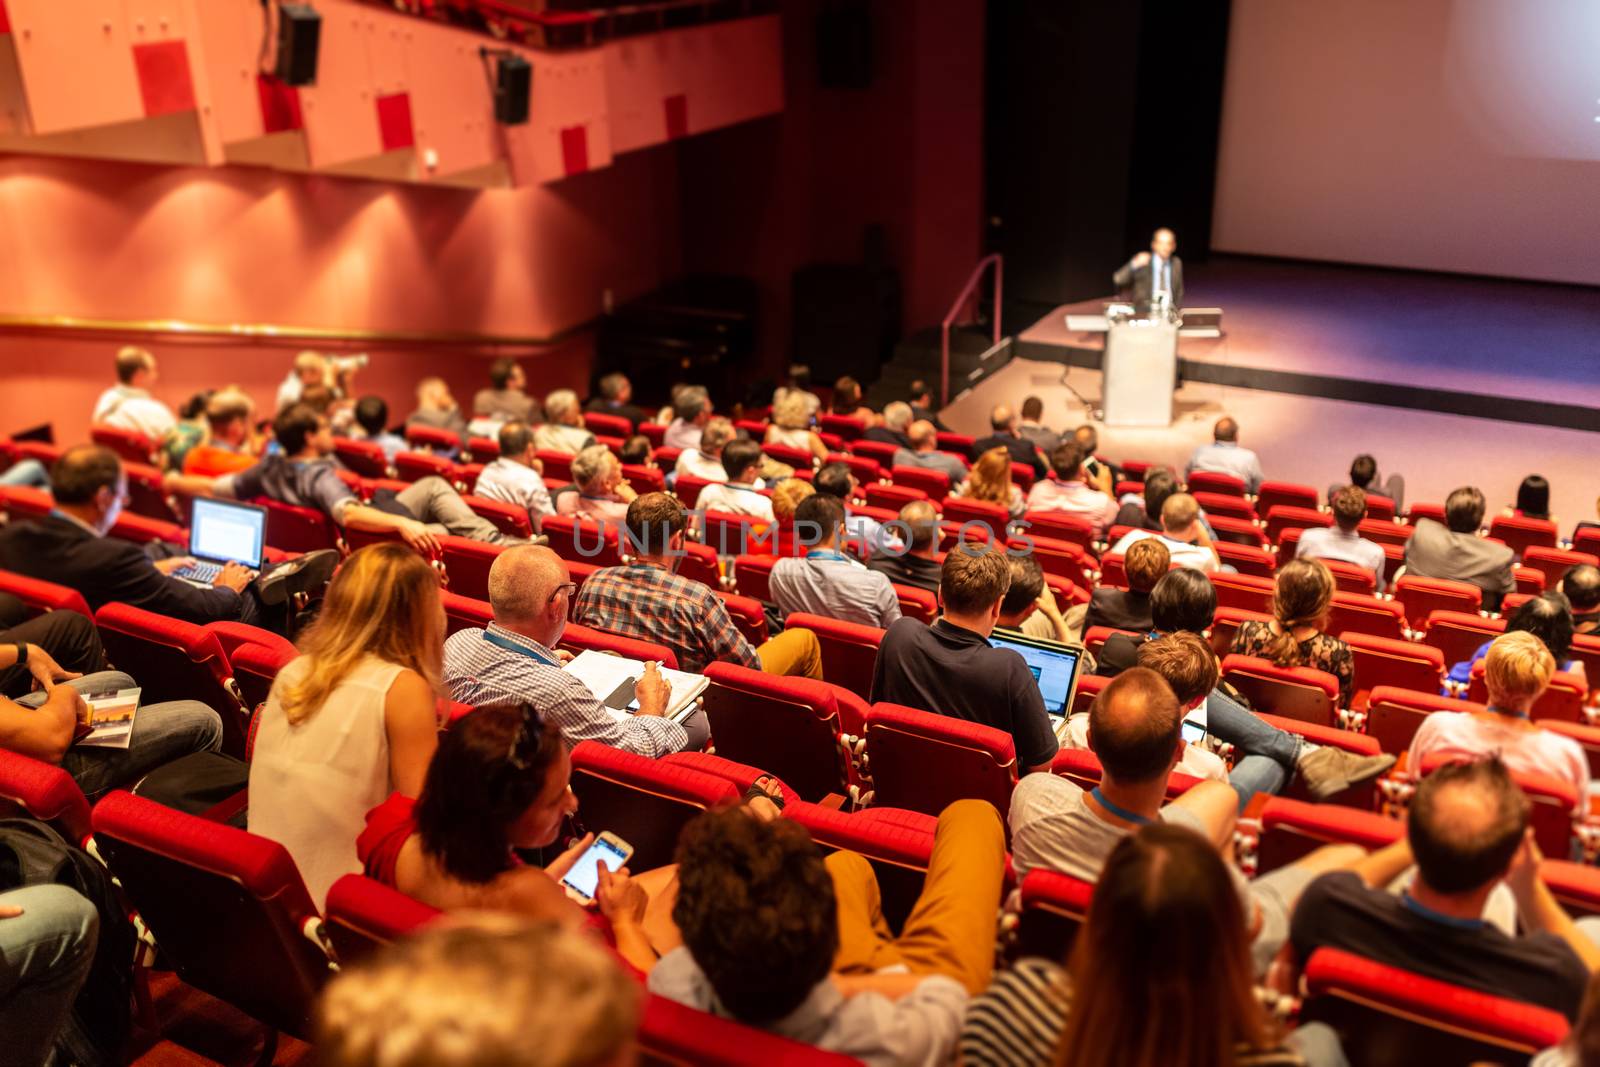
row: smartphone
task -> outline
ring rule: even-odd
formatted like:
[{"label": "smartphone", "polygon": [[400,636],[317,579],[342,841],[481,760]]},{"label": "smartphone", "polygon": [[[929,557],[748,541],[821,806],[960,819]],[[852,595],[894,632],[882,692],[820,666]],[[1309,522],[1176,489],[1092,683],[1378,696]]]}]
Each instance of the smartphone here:
[{"label": "smartphone", "polygon": [[593,902],[598,889],[598,865],[604,863],[609,870],[614,872],[625,865],[633,853],[633,847],[616,835],[608,831],[599,834],[587,850],[581,855],[563,878],[561,884],[570,896],[586,906]]},{"label": "smartphone", "polygon": [[1186,721],[1182,723],[1182,737],[1188,744],[1200,744],[1206,736],[1206,728],[1192,722]]}]

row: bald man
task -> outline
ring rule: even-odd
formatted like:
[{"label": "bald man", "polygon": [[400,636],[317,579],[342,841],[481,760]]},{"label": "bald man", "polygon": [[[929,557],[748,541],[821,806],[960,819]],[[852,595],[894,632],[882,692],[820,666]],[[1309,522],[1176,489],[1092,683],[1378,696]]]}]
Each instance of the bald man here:
[{"label": "bald man", "polygon": [[569,747],[587,739],[652,758],[677,751],[703,747],[710,733],[702,710],[696,710],[680,724],[663,717],[670,698],[670,686],[651,663],[637,683],[638,711],[621,721],[579,679],[562,669],[572,654],[556,650],[566,625],[570,602],[577,589],[562,558],[544,546],[520,546],[501,552],[490,569],[489,591],[494,617],[488,629],[469,628],[455,633],[445,644],[444,682],[454,700],[473,705],[512,702],[532,704],[543,720],[557,725]]},{"label": "bald man", "polygon": [[927,420],[919,420],[910,424],[906,432],[911,446],[896,449],[892,462],[896,466],[912,466],[944,472],[949,478],[952,487],[967,476],[967,464],[959,457],[951,453],[937,451],[937,431],[933,423]]},{"label": "bald man", "polygon": [[1191,456],[1185,474],[1191,475],[1198,471],[1228,474],[1245,482],[1247,493],[1254,494],[1258,492],[1264,476],[1257,453],[1238,444],[1239,426],[1232,417],[1224,416],[1215,423],[1212,444],[1198,447]]},{"label": "bald man", "polygon": [[1035,479],[1043,479],[1048,472],[1048,464],[1036,446],[1018,433],[1016,412],[1008,405],[1001,404],[992,409],[990,418],[992,434],[975,442],[973,457],[977,457],[995,447],[1005,447],[1010,454],[1013,462],[1025,464],[1033,468]]},{"label": "bald man", "polygon": [[1148,305],[1164,301],[1168,307],[1183,308],[1183,273],[1181,260],[1175,255],[1176,239],[1173,230],[1163,227],[1154,232],[1149,252],[1138,252],[1113,275],[1113,283],[1120,293],[1131,291],[1132,300],[1137,304]]}]

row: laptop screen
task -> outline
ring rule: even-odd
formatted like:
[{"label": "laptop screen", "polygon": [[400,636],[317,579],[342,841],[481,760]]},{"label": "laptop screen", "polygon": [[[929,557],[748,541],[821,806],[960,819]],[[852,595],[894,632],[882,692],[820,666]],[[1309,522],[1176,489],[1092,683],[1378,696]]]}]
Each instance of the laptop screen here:
[{"label": "laptop screen", "polygon": [[1017,635],[996,633],[989,638],[994,647],[1012,649],[1023,657],[1040,688],[1046,711],[1053,716],[1064,716],[1069,713],[1084,650],[1078,646],[1035,640]]},{"label": "laptop screen", "polygon": [[266,515],[264,508],[207,498],[195,498],[193,504],[189,552],[196,558],[216,562],[237,562],[253,569],[259,569],[262,563]]}]

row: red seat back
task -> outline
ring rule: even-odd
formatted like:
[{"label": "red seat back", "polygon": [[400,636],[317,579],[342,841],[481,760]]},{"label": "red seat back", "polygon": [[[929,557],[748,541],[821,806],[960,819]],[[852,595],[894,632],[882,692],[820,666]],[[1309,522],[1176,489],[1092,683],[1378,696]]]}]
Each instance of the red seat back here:
[{"label": "red seat back", "polygon": [[[1093,523],[1079,515],[1057,511],[1029,511],[1024,516],[1024,521],[1028,523],[1028,533],[1074,544],[1087,551],[1094,550],[1095,528]],[[948,505],[953,502],[947,501],[945,518],[951,517]]]},{"label": "red seat back", "polygon": [[181,524],[183,520],[170,502],[164,487],[162,472],[155,467],[136,462],[128,462],[123,465],[129,496],[127,513],[163,522]]},{"label": "red seat back", "polygon": [[655,1067],[690,1065],[697,1067],[745,1067],[756,1063],[784,1067],[861,1067],[861,1061],[839,1053],[830,1052],[724,1018],[699,1011],[659,996],[647,995],[637,1037],[641,1063]]},{"label": "red seat back", "polygon": [[83,844],[90,832],[90,807],[87,799],[69,773],[60,767],[0,748],[0,806],[0,815],[9,815],[19,811],[27,816],[47,823],[72,844]]},{"label": "red seat back", "polygon": [[1530,544],[1523,552],[1522,565],[1539,570],[1545,577],[1545,589],[1556,589],[1568,570],[1575,566],[1583,565],[1600,566],[1600,555]]},{"label": "red seat back", "polygon": [[1398,639],[1404,636],[1404,611],[1396,602],[1371,596],[1336,591],[1333,598],[1327,632],[1336,636],[1351,633],[1361,633],[1379,637]]},{"label": "red seat back", "polygon": [[1226,515],[1216,515],[1207,517],[1215,534],[1215,544],[1231,544],[1245,547],[1264,548],[1268,542],[1268,536],[1254,520],[1239,518]]},{"label": "red seat back", "polygon": [[731,619],[744,637],[753,647],[759,647],[769,639],[769,629],[764,607],[759,600],[719,589],[714,589],[715,595],[721,600]]},{"label": "red seat back", "polygon": [[[1243,496],[1227,493],[1199,491],[1192,493],[1209,521],[1221,516],[1255,522],[1259,516],[1257,509]],[[1142,494],[1142,484],[1134,490]]]},{"label": "red seat back", "polygon": [[414,482],[429,476],[440,476],[453,485],[456,481],[455,464],[442,456],[427,452],[411,451],[403,451],[396,454],[394,461],[395,474],[401,481]]},{"label": "red seat back", "polygon": [[1352,633],[1343,638],[1352,651],[1356,696],[1352,703],[1358,709],[1365,706],[1367,693],[1381,685],[1421,691],[1438,691],[1447,665],[1439,649],[1413,642]]},{"label": "red seat back", "polygon": [[[1050,773],[1067,779],[1086,791],[1091,790],[1100,784],[1103,774],[1103,767],[1094,752],[1084,749],[1063,748],[1058,753],[1051,763]],[[1174,770],[1169,776],[1165,792],[1169,801],[1183,794],[1203,780]]]},{"label": "red seat back", "polygon": [[804,798],[817,803],[830,794],[848,795],[850,767],[839,737],[844,724],[839,705],[843,690],[813,679],[772,676],[728,663],[709,663],[704,675],[711,681],[705,695],[705,706],[717,755],[763,768],[782,779]]},{"label": "red seat back", "polygon": [[407,425],[404,430],[404,436],[408,444],[414,449],[439,452],[452,453],[461,448],[464,435],[451,431],[420,425]]},{"label": "red seat back", "polygon": [[734,556],[751,553],[770,554],[776,542],[775,524],[752,516],[709,510],[702,515],[702,543],[717,555]]},{"label": "red seat back", "polygon": [[866,747],[876,803],[937,815],[957,799],[972,798],[989,800],[1003,816],[1009,811],[1011,793],[1017,781],[1017,758],[1012,737],[1000,729],[961,719],[882,702],[873,705],[867,721]]},{"label": "red seat back", "polygon": [[1228,607],[1219,607],[1216,611],[1210,631],[1211,637],[1210,642],[1214,651],[1219,657],[1227,655],[1232,648],[1239,629],[1244,622],[1249,621],[1269,622],[1273,616],[1269,614]]},{"label": "red seat back", "polygon": [[1376,519],[1368,517],[1359,524],[1357,532],[1362,537],[1380,544],[1406,545],[1415,527],[1388,519]]},{"label": "red seat back", "polygon": [[124,461],[139,464],[150,464],[154,461],[155,443],[141,433],[103,424],[97,424],[90,427],[90,438],[93,443],[108,448]]},{"label": "red seat back", "polygon": [[981,527],[987,532],[989,537],[1003,537],[1010,521],[1010,514],[1007,508],[989,502],[952,496],[945,499],[942,509],[943,520],[965,526],[969,524]]},{"label": "red seat back", "polygon": [[867,428],[866,422],[862,417],[831,414],[820,414],[818,417],[819,431],[827,433],[835,434],[847,442],[859,439]]},{"label": "red seat back", "polygon": [[893,587],[903,616],[917,619],[925,623],[931,624],[940,612],[936,595],[929,591],[895,583]]},{"label": "red seat back", "polygon": [[328,956],[303,930],[319,916],[289,853],[276,842],[117,790],[100,802],[91,814],[96,847],[183,982],[224,1001],[271,1026],[303,1038],[307,1037],[313,1000],[330,973]]},{"label": "red seat back", "polygon": [[35,613],[42,613],[54,610],[75,611],[87,618],[94,618],[83,596],[75,589],[7,571],[0,571],[0,591],[16,597]]},{"label": "red seat back", "polygon": [[1375,573],[1350,562],[1328,558],[1321,560],[1333,576],[1337,590],[1363,595],[1373,595],[1376,590],[1376,577]]},{"label": "red seat back", "polygon": [[830,682],[863,697],[870,693],[877,652],[885,631],[879,628],[803,613],[791,613],[785,622],[790,628],[805,628],[816,634],[821,650],[823,675]]},{"label": "red seat back", "polygon": [[[763,452],[769,459],[785,464],[798,470],[804,469],[808,470],[815,468],[815,456],[808,448],[799,448],[779,443],[767,443],[762,445]],[[868,461],[868,464],[875,473],[876,465]],[[761,435],[755,435],[755,440],[761,442]],[[830,462],[835,457],[830,456]],[[840,455],[839,459],[845,459]]]},{"label": "red seat back", "polygon": [[[474,495],[464,495],[460,498],[476,515],[489,521],[503,534],[524,539],[532,537],[532,525],[527,511],[521,507]],[[548,523],[548,517],[541,523]]]},{"label": "red seat back", "polygon": [[30,519],[40,519],[49,515],[55,506],[51,492],[27,486],[0,486],[0,507],[4,510],[8,521],[24,521]]},{"label": "red seat back", "polygon": [[1281,505],[1266,513],[1265,536],[1270,543],[1277,544],[1284,530],[1294,528],[1304,529],[1333,526],[1333,519],[1331,515],[1312,508]]},{"label": "red seat back", "polygon": [[1330,803],[1315,804],[1282,797],[1271,797],[1262,808],[1257,857],[1257,874],[1264,874],[1296,862],[1323,845],[1345,843],[1358,845],[1370,851],[1392,844],[1404,834],[1404,824],[1400,819]]},{"label": "red seat back", "polygon": [[765,603],[773,603],[770,589],[770,576],[776,560],[775,556],[753,555],[740,555],[735,559],[734,574],[737,589],[741,594]]},{"label": "red seat back", "polygon": [[783,816],[804,826],[824,852],[848,850],[864,857],[871,864],[878,881],[884,918],[892,929],[900,929],[922,893],[931,859],[938,817],[903,809],[873,806],[851,813],[798,800],[785,806]]},{"label": "red seat back", "polygon": [[125,511],[121,514],[108,532],[109,536],[139,544],[146,544],[159,541],[186,547],[188,543],[188,532],[176,523],[147,517],[143,515]]},{"label": "red seat back", "polygon": [[1222,677],[1241,691],[1258,711],[1324,726],[1335,726],[1340,683],[1332,674],[1304,667],[1281,668],[1262,658],[1229,654],[1222,662]]},{"label": "red seat back", "polygon": [[665,473],[658,467],[649,467],[633,464],[622,464],[623,477],[637,493],[665,491]]},{"label": "red seat back", "polygon": [[1487,535],[1502,541],[1510,547],[1517,558],[1521,558],[1528,547],[1556,548],[1559,541],[1559,533],[1556,524],[1550,520],[1501,515],[1492,518]]},{"label": "red seat back", "polygon": [[677,573],[681,577],[688,580],[700,582],[715,591],[721,591],[721,570],[716,549],[711,546],[694,542],[686,542],[683,548],[684,554],[679,561]]},{"label": "red seat back", "polygon": [[[944,472],[921,467],[909,466],[894,466],[890,472],[893,485],[921,490],[926,496],[937,504],[942,504],[950,493],[951,487],[948,475]],[[869,495],[868,502],[875,503]]]},{"label": "red seat back", "polygon": [[632,870],[651,870],[672,863],[681,829],[699,813],[714,807],[737,802],[740,794],[729,781],[691,768],[648,758],[586,740],[572,750],[571,788],[578,799],[584,824],[616,833],[635,848],[629,863]]},{"label": "red seat back", "polygon": [[1366,733],[1378,740],[1383,751],[1397,756],[1407,750],[1426,716],[1436,711],[1483,711],[1485,706],[1440,696],[1436,690],[1421,691],[1385,686],[1380,686],[1370,692],[1367,708]]},{"label": "red seat back", "polygon": [[955,454],[969,461],[973,460],[976,441],[974,436],[946,431],[936,431],[936,446],[938,450]]},{"label": "red seat back", "polygon": [[608,523],[566,515],[549,515],[542,520],[541,531],[548,539],[549,547],[565,560],[580,562],[602,567],[619,565],[622,561],[618,524]]},{"label": "red seat back", "polygon": [[343,465],[361,477],[370,478],[383,478],[388,476],[388,464],[386,454],[381,446],[371,441],[346,438],[336,438],[334,442],[335,455]]},{"label": "red seat back", "polygon": [[447,627],[447,637],[463,629],[474,628],[486,628],[493,619],[492,606],[485,600],[479,600],[457,594],[445,589],[441,594],[441,601],[446,613]]},{"label": "red seat back", "polygon": [[674,483],[674,493],[687,509],[694,509],[697,505],[699,494],[707,486],[714,483],[710,480],[689,474],[684,473],[678,475]]},{"label": "red seat back", "polygon": [[1247,485],[1243,480],[1235,476],[1219,472],[1195,471],[1186,478],[1187,488],[1192,492],[1207,492],[1223,494],[1239,497],[1246,497]]},{"label": "red seat back", "polygon": [[1234,543],[1220,540],[1213,543],[1221,563],[1233,566],[1238,574],[1270,579],[1273,575],[1277,565],[1275,556],[1267,549],[1251,545]]},{"label": "red seat back", "polygon": [[1094,884],[1052,871],[1034,868],[1024,876],[1019,887],[1021,908],[1014,955],[1040,957],[1052,960],[1067,959],[1079,930],[1086,920],[1093,894]]},{"label": "red seat back", "polygon": [[646,662],[658,660],[665,668],[676,670],[680,667],[674,651],[668,647],[643,640],[569,622],[565,627],[556,647],[577,654],[590,650],[615,654],[627,658]]},{"label": "red seat back", "polygon": [[1430,613],[1425,624],[1424,643],[1439,650],[1446,664],[1452,665],[1469,660],[1479,647],[1504,633],[1507,621],[1503,618],[1493,619],[1474,613],[1440,610]]},{"label": "red seat back", "polygon": [[613,436],[625,439],[633,435],[633,424],[628,418],[618,415],[599,412],[586,412],[583,416],[584,425],[592,434]]},{"label": "red seat back", "polygon": [[1225,572],[1216,572],[1209,576],[1216,591],[1218,605],[1232,607],[1248,611],[1268,614],[1272,614],[1275,585],[1273,579],[1255,575],[1230,574]]},{"label": "red seat back", "polygon": [[379,882],[361,875],[349,874],[338,879],[330,889],[326,904],[325,929],[341,965],[348,965],[366,957],[378,949],[421,928],[445,913]]},{"label": "red seat back", "polygon": [[1482,591],[1476,586],[1463,582],[1422,577],[1406,574],[1395,581],[1392,596],[1403,606],[1409,627],[1420,631],[1433,611],[1453,611],[1474,614],[1482,608]]},{"label": "red seat back", "polygon": [[468,438],[463,458],[477,465],[486,465],[495,461],[500,456],[500,452],[497,439],[487,437],[472,436]]},{"label": "red seat back", "polygon": [[1268,515],[1276,506],[1287,506],[1307,510],[1317,510],[1319,503],[1319,495],[1313,486],[1301,484],[1271,481],[1263,481],[1259,487],[1255,506],[1259,514]]},{"label": "red seat back", "polygon": [[930,495],[922,489],[902,484],[875,483],[862,487],[867,504],[896,513],[907,504],[919,500],[928,500]]},{"label": "red seat back", "polygon": [[441,548],[441,557],[450,590],[461,595],[487,601],[489,570],[506,547],[461,537],[447,535],[436,538]]},{"label": "red seat back", "polygon": [[[877,464],[881,471],[888,471],[894,464],[894,457],[900,446],[887,442],[864,440],[852,441],[849,446],[850,453],[859,458],[867,459]],[[862,484],[867,484],[865,479]]]},{"label": "red seat back", "polygon": [[290,505],[262,497],[252,501],[266,509],[266,538],[269,545],[288,552],[305,553],[339,547],[339,531],[331,519],[320,510]]}]

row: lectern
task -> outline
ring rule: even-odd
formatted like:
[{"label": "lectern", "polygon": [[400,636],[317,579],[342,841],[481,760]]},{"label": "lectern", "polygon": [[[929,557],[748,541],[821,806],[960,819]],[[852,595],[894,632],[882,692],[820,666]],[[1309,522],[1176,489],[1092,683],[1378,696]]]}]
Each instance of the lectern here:
[{"label": "lectern", "polygon": [[1108,308],[1108,328],[1103,364],[1103,397],[1104,423],[1109,426],[1166,426],[1172,423],[1177,360],[1178,318],[1168,309],[1153,309],[1139,313],[1118,314]]}]

